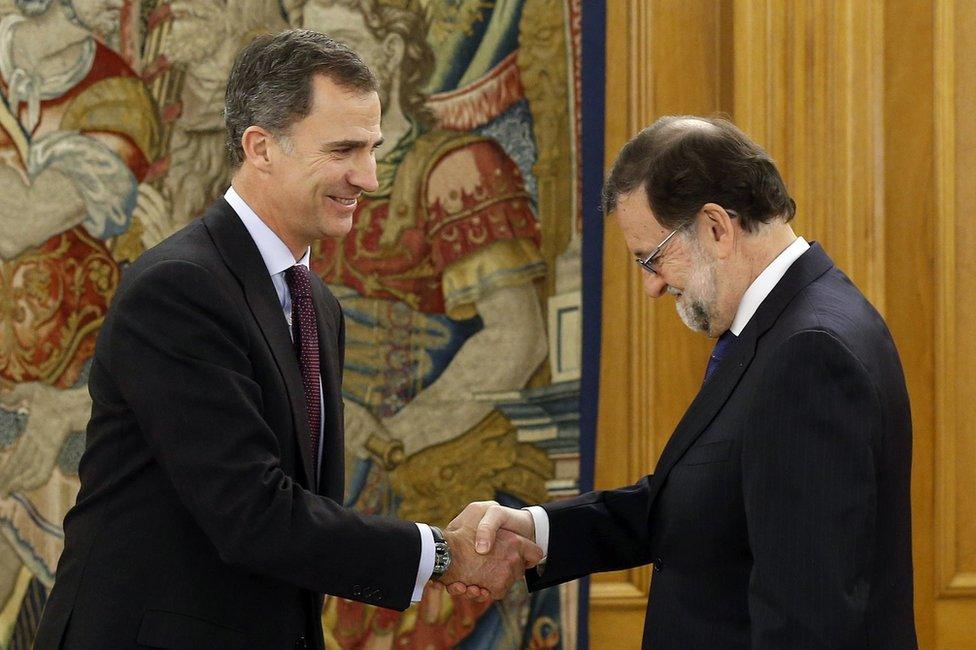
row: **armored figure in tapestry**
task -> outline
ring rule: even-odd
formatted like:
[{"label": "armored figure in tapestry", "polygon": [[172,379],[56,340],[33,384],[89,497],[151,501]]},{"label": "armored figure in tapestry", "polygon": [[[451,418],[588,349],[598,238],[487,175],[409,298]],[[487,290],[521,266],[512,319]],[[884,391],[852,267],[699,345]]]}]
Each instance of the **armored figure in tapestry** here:
[{"label": "armored figure in tapestry", "polygon": [[[0,624],[0,647],[28,648],[62,548],[62,522],[78,491],[77,469],[90,407],[86,376],[98,330],[127,263],[199,215],[230,184],[222,111],[227,74],[239,48],[258,34],[295,26],[319,30],[349,44],[362,56],[381,82],[384,146],[376,153],[380,190],[360,200],[352,232],[342,240],[321,241],[313,248],[312,267],[340,299],[346,317],[345,409],[347,504],[359,510],[444,525],[470,501],[494,499],[512,506],[549,500],[555,470],[550,452],[521,435],[497,406],[497,396],[550,386],[548,301],[557,289],[557,257],[578,244],[575,164],[578,0],[0,0]],[[555,589],[531,596],[518,584],[502,602],[480,604],[457,598],[431,583],[422,601],[404,614],[329,597],[323,615],[328,644],[344,648],[572,648],[576,601]]]},{"label": "armored figure in tapestry", "polygon": [[8,604],[28,576],[49,588],[61,546],[60,524],[77,491],[76,466],[90,409],[85,377],[97,332],[120,277],[120,266],[113,249],[130,227],[138,195],[137,187],[160,153],[160,125],[155,105],[141,79],[121,56],[105,44],[117,36],[121,2],[86,0],[17,0],[0,19],[0,232],[0,402],[4,406],[0,455],[0,601]]},{"label": "armored figure in tapestry", "polygon": [[[380,79],[385,143],[376,155],[380,190],[360,201],[352,232],[341,241],[323,241],[313,253],[313,268],[340,299],[347,319],[345,393],[348,502],[363,511],[444,523],[470,500],[496,499],[516,504],[542,499],[553,467],[543,450],[517,439],[514,427],[487,401],[477,399],[475,393],[518,390],[542,378],[547,345],[541,298],[549,269],[541,251],[542,231],[535,207],[533,164],[537,157],[531,113],[520,87],[516,50],[522,3],[432,3],[392,0],[310,0],[289,5],[291,24],[322,31],[353,46]],[[335,599],[327,605],[324,623],[339,647],[391,644],[396,647],[540,647],[558,637],[558,596],[548,592],[532,598],[521,588],[495,606],[472,604],[431,585],[418,608],[423,615],[402,615]],[[472,42],[481,44],[483,59],[474,88],[457,94],[442,110],[430,100],[430,88],[446,85],[452,92],[471,61],[440,61],[433,52],[453,53],[435,39],[456,35],[453,29],[470,32]],[[535,636],[531,628],[542,617],[552,622]]]},{"label": "armored figure in tapestry", "polygon": [[[179,4],[125,0],[3,0],[0,4],[0,290],[0,646],[28,649],[63,546],[62,522],[78,491],[77,469],[91,406],[86,380],[96,335],[126,264],[196,215],[229,180],[223,148],[222,99],[227,72],[241,42],[236,36],[211,43],[217,26],[242,38],[284,26],[279,5],[262,0],[240,1],[233,7],[220,0],[179,13]],[[222,21],[200,22],[201,14],[207,8]],[[207,41],[211,56],[200,61],[201,41]],[[210,130],[218,134],[219,146],[208,147]]]}]

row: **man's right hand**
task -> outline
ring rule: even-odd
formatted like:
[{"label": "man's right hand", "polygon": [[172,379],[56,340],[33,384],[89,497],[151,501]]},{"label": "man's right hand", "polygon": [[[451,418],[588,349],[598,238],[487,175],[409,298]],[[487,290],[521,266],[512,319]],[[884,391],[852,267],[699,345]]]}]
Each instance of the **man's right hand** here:
[{"label": "man's right hand", "polygon": [[528,528],[520,518],[517,532],[500,526],[509,519],[504,512],[496,512],[486,521],[485,516],[499,506],[493,502],[478,502],[470,505],[450,523],[444,534],[452,555],[452,565],[441,578],[442,583],[448,585],[448,591],[453,595],[465,595],[480,602],[490,598],[501,599],[514,582],[522,578],[525,570],[536,566],[542,559],[542,550],[534,543],[534,523],[530,514],[522,511],[512,511],[529,517]]},{"label": "man's right hand", "polygon": [[[472,502],[450,523],[445,534],[446,540],[448,532],[475,530],[474,539],[469,541],[461,537],[462,547],[460,552],[470,557],[472,548],[478,553],[473,559],[476,563],[479,555],[486,565],[499,556],[506,557],[511,560],[510,564],[517,569],[517,574],[505,584],[500,594],[483,582],[467,580],[449,570],[441,579],[452,595],[465,595],[470,599],[482,602],[491,597],[500,598],[513,582],[523,576],[525,570],[535,566],[542,560],[542,551],[535,543],[535,521],[528,511],[504,507],[493,501]],[[518,552],[523,561],[521,568],[517,566],[512,551]],[[453,558],[459,557],[455,547],[451,546]]]}]

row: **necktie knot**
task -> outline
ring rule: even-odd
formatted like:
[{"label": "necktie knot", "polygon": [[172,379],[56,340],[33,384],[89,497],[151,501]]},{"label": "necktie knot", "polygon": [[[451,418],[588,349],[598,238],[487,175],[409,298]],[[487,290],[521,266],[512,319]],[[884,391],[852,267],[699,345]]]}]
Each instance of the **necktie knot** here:
[{"label": "necktie knot", "polygon": [[311,287],[308,269],[303,265],[297,264],[292,266],[285,271],[285,279],[293,299],[303,298],[311,296]]}]

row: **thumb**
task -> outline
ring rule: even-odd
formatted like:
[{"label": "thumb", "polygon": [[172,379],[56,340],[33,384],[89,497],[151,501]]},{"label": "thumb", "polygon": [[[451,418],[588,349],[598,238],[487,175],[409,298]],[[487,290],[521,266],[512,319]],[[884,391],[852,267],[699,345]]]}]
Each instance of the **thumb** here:
[{"label": "thumb", "polygon": [[489,553],[494,545],[497,531],[504,526],[508,519],[508,515],[506,509],[496,505],[488,508],[481,520],[476,531],[475,547],[477,552],[483,555]]}]

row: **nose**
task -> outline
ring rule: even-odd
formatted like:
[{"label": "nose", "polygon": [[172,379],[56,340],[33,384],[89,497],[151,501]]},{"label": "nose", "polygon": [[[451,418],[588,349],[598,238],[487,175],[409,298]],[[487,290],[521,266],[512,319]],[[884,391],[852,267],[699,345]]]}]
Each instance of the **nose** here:
[{"label": "nose", "polygon": [[366,156],[356,157],[354,164],[347,174],[347,181],[352,185],[367,193],[375,192],[379,187],[376,170],[376,161],[373,153],[366,153]]},{"label": "nose", "polygon": [[659,275],[647,272],[643,272],[644,275],[643,282],[644,291],[647,296],[653,298],[658,298],[666,293],[668,285]]}]

